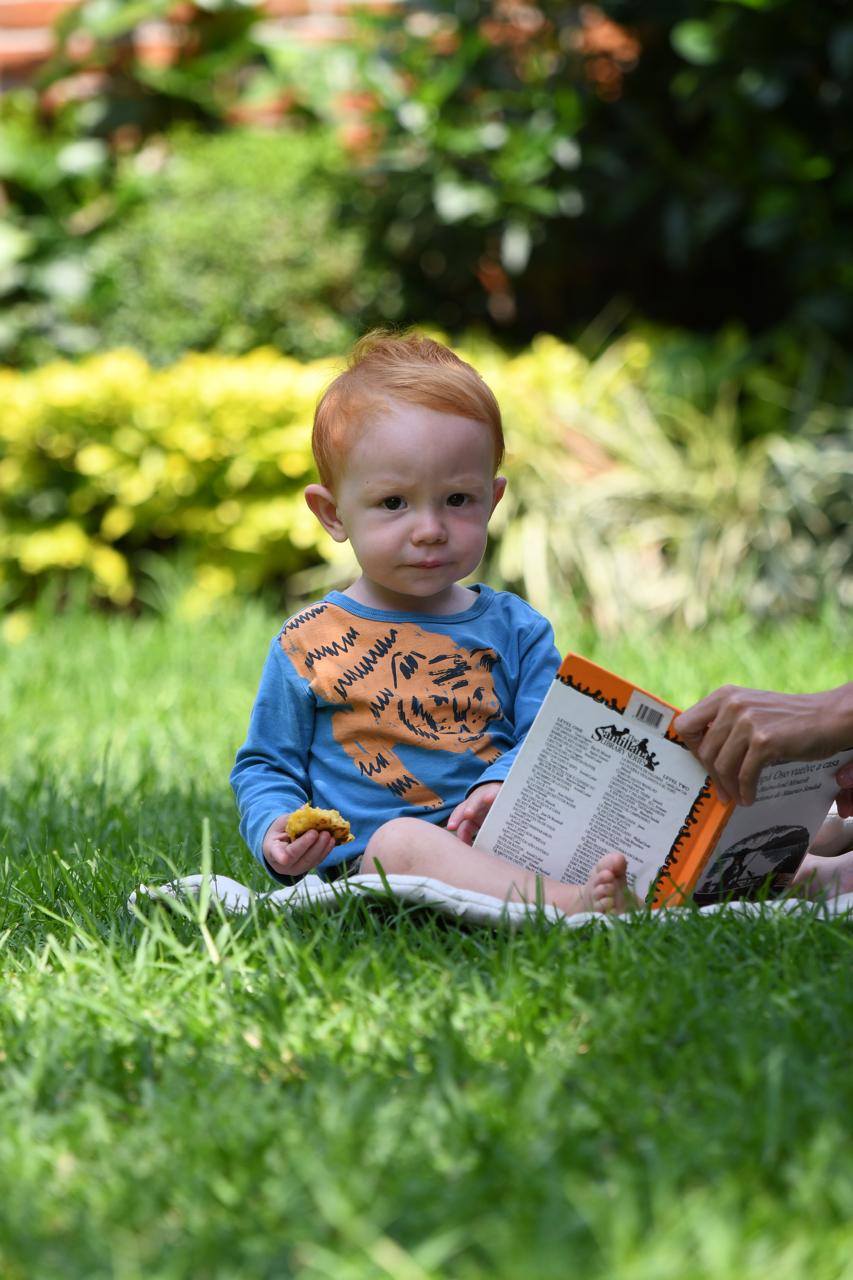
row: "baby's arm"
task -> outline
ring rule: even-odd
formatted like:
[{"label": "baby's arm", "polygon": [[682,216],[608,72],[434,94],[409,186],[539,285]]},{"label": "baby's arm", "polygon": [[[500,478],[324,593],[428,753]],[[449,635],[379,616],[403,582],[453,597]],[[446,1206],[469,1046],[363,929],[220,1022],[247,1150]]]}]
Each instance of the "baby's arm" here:
[{"label": "baby's arm", "polygon": [[518,668],[515,674],[515,696],[512,706],[505,708],[505,713],[513,726],[515,740],[512,746],[486,769],[478,783],[452,812],[447,823],[447,829],[469,846],[473,843],[555,676],[560,660],[550,622],[531,608],[529,615],[531,620],[519,643]]},{"label": "baby's arm", "polygon": [[553,680],[560,661],[550,623],[541,615],[530,609],[531,620],[519,643],[517,671],[515,675],[515,694],[513,705],[505,711],[515,730],[513,746],[485,770],[480,781],[453,811],[447,822],[447,829],[468,845],[472,845],[530,727]]},{"label": "baby's arm", "polygon": [[321,845],[314,841],[307,841],[296,850],[290,845],[290,856],[282,856],[287,841],[280,839],[288,816],[311,800],[308,762],[314,727],[314,703],[306,683],[299,678],[280,648],[278,640],[274,640],[262,673],[257,696],[252,711],[246,740],[238,752],[230,777],[240,815],[240,831],[253,855],[277,877],[300,876],[323,858],[308,863],[306,856],[310,850],[316,856]]},{"label": "baby's arm", "polygon": [[511,675],[514,692],[511,704],[504,706],[504,715],[512,727],[514,741],[511,747],[485,769],[477,785],[478,789],[485,784],[504,781],[554,679],[560,664],[560,655],[555,645],[553,629],[545,617],[528,607],[529,623],[519,638],[516,670]]}]

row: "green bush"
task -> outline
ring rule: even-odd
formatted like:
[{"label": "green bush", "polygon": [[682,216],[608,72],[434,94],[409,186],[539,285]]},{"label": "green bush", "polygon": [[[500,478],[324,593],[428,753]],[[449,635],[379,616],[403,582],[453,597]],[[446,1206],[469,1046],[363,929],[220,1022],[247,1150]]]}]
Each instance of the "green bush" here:
[{"label": "green bush", "polygon": [[379,273],[364,270],[364,234],[355,225],[346,226],[341,213],[343,158],[328,132],[292,130],[272,133],[240,131],[211,136],[180,135],[173,143],[158,174],[144,184],[142,199],[100,240],[95,257],[97,284],[91,321],[100,331],[102,348],[131,345],[156,364],[169,363],[191,349],[238,354],[263,344],[306,359],[346,348],[376,308]]},{"label": "green bush", "polygon": [[491,0],[429,0],[370,17],[371,38],[360,44],[359,82],[373,92],[376,145],[365,156],[375,191],[370,241],[396,265],[404,281],[407,314],[434,316],[452,331],[477,319],[521,342],[540,331],[577,335],[607,308],[604,330],[638,316],[702,333],[740,319],[754,335],[789,326],[803,340],[830,341],[829,397],[853,399],[853,375],[848,356],[853,329],[853,255],[850,237],[853,82],[853,24],[844,5],[811,6],[802,0],[678,0],[654,7],[636,0],[607,0],[599,6],[566,0],[495,6]]},{"label": "green bush", "polygon": [[79,312],[91,288],[90,244],[111,207],[103,195],[110,182],[111,157],[106,143],[100,138],[81,135],[74,122],[64,117],[47,130],[40,116],[38,97],[33,89],[0,93],[0,342],[0,361],[16,364],[32,364],[61,355],[75,355],[91,351],[97,338]]},{"label": "green bush", "polygon": [[730,385],[706,413],[654,385],[654,351],[641,337],[622,341],[593,362],[552,338],[541,338],[505,368],[487,372],[511,425],[510,487],[494,516],[496,580],[514,585],[547,614],[557,599],[580,603],[601,631],[628,630],[649,620],[680,620],[693,627],[743,611],[776,619],[812,611],[825,599],[847,608],[853,603],[853,553],[848,532],[853,524],[853,416],[835,413],[834,431],[811,432],[807,421],[799,438],[767,433],[744,445],[736,412],[737,384]]},{"label": "green bush", "polygon": [[[370,17],[348,45],[303,47],[266,20],[260,5],[230,0],[174,7],[165,0],[84,0],[64,17],[59,52],[34,91],[0,95],[0,194],[6,219],[0,231],[0,355],[19,366],[92,350],[101,342],[136,340],[159,362],[196,345],[236,352],[269,340],[305,355],[332,349],[339,336],[383,318],[428,319],[457,334],[479,324],[520,347],[541,331],[573,336],[589,355],[642,319],[700,336],[738,325],[746,336],[736,360],[745,434],[802,425],[821,402],[853,404],[853,264],[849,239],[853,25],[843,6],[812,6],[801,0],[676,0],[653,9],[634,0],[540,0],[528,5],[496,5],[490,0],[424,0]],[[284,137],[251,141],[251,152],[269,149],[270,199],[259,177],[264,162],[229,165],[220,139],[185,143],[175,164],[168,159],[176,126],[216,135],[252,118],[274,122]],[[131,34],[138,23],[171,15],[182,30],[181,56],[172,65],[154,66],[137,57]],[[281,216],[283,192],[293,236],[307,231],[307,249],[289,255],[263,228]],[[301,127],[318,143],[316,155],[278,163]],[[105,236],[97,305],[90,305],[93,264]],[[318,123],[349,146],[346,164],[329,139],[311,131]],[[687,351],[688,362],[721,362],[701,344]],[[80,71],[94,73],[93,97],[80,94]],[[203,181],[207,157],[220,176],[215,191]],[[274,289],[283,276],[289,281],[283,314]],[[186,261],[194,263],[194,278],[177,286]],[[134,297],[150,292],[151,306],[135,308]],[[305,181],[287,187],[289,164]],[[242,207],[230,218],[228,190]],[[788,398],[772,413],[777,388]]]},{"label": "green bush", "polygon": [[[721,397],[707,415],[669,394],[648,392],[653,350],[640,337],[624,342],[593,362],[553,338],[542,338],[513,358],[482,342],[460,348],[492,386],[503,408],[508,438],[508,494],[496,511],[484,573],[492,582],[519,590],[547,614],[573,603],[602,630],[629,628],[642,619],[680,619],[692,627],[739,609],[779,617],[809,611],[825,599],[853,605],[849,530],[853,523],[853,420],[836,415],[835,432],[787,439],[769,433],[743,446],[731,397]],[[143,602],[153,556],[172,567],[185,609],[203,610],[223,597],[269,590],[288,600],[347,582],[355,572],[349,549],[328,539],[303,502],[302,488],[314,476],[308,437],[315,400],[335,370],[329,362],[299,363],[268,350],[240,358],[197,354],[160,370],[127,351],[0,377],[0,589],[3,604],[26,607],[46,585],[75,578],[118,607]]]},{"label": "green bush", "polygon": [[189,600],[199,605],[224,595],[257,590],[321,559],[322,532],[305,505],[300,492],[311,476],[310,425],[315,400],[332,371],[330,365],[300,364],[263,351],[242,360],[191,356],[166,370],[155,370],[134,352],[122,351],[74,364],[56,363],[26,374],[0,373],[0,399],[5,404],[0,429],[0,580],[7,600],[29,599],[45,584],[81,575],[94,593],[122,607],[136,600],[142,568],[151,554],[181,558],[190,573]]},{"label": "green bush", "polygon": [[[235,0],[205,0],[204,5],[178,7],[161,0],[83,0],[65,12],[56,27],[57,52],[30,87],[0,93],[0,334],[0,358],[13,365],[26,366],[94,351],[99,336],[89,323],[88,305],[92,286],[92,249],[103,231],[124,215],[128,183],[117,191],[117,175],[126,156],[156,139],[158,149],[174,128],[218,129],[245,95],[251,102],[264,82],[264,59],[249,33],[261,11]],[[137,58],[132,33],[143,23],[161,21],[171,16],[180,24],[176,34],[183,33],[180,60],[173,65],[155,66]]]}]

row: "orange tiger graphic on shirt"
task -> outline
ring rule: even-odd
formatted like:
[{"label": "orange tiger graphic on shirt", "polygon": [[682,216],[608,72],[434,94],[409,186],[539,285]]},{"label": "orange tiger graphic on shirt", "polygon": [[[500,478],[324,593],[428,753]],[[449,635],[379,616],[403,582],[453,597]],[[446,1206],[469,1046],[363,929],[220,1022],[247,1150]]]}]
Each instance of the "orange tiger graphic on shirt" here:
[{"label": "orange tiger graphic on shirt", "polygon": [[415,624],[368,620],[348,613],[334,604],[322,603],[303,611],[285,624],[279,642],[298,672],[324,702],[341,705],[332,714],[332,733],[361,774],[413,804],[431,809],[442,807],[444,799],[406,769],[396,750],[402,744],[430,746],[457,753],[472,751],[489,764],[501,755],[488,732],[488,725],[503,714],[491,673],[500,656],[491,648],[466,650],[445,634],[423,630]]}]

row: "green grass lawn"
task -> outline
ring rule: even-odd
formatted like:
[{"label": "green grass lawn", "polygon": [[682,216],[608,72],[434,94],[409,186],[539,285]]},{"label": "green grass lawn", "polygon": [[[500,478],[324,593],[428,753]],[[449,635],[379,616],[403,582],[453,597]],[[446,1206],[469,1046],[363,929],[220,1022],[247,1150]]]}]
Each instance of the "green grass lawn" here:
[{"label": "green grass lawn", "polygon": [[[713,917],[561,931],[535,923],[523,931],[466,929],[411,907],[359,903],[286,920],[266,909],[239,921],[156,909],[139,921],[124,911],[127,895],[138,883],[199,870],[205,846],[216,870],[263,889],[271,886],[240,845],[226,774],[242,734],[274,619],[255,608],[199,625],[165,619],[41,618],[31,638],[3,652],[0,687],[5,733],[0,737],[3,997],[0,1011],[0,1274],[5,1278],[95,1277],[256,1278],[584,1277],[635,1280],[827,1280],[853,1275],[853,1110],[850,1103],[853,929],[837,920],[768,918],[756,923]],[[559,626],[559,639],[684,705],[724,680],[789,688],[828,687],[850,676],[842,622],[828,618],[759,634],[742,625],[677,637],[647,634],[605,644],[578,639]]]}]

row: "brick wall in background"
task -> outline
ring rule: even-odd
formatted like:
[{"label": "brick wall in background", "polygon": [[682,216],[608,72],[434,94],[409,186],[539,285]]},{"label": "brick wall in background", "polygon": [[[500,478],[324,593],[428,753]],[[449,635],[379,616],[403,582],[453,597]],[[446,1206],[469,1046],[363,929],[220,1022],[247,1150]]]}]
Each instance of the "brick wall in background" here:
[{"label": "brick wall in background", "polygon": [[51,54],[54,44],[52,23],[73,5],[76,0],[32,0],[28,3],[18,0],[0,0],[0,88],[24,82],[34,75]]},{"label": "brick wall in background", "polygon": [[[65,13],[76,6],[79,0],[0,0],[0,90],[29,82],[49,58],[55,47],[53,24]],[[387,0],[260,0],[259,6],[265,13],[267,20],[280,26],[291,34],[294,40],[316,43],[345,39],[348,33],[347,14],[356,4],[387,4]],[[134,50],[137,56],[156,65],[168,65],[173,59],[180,44],[180,12],[191,6],[175,3],[175,21],[144,22],[133,33]]]}]

